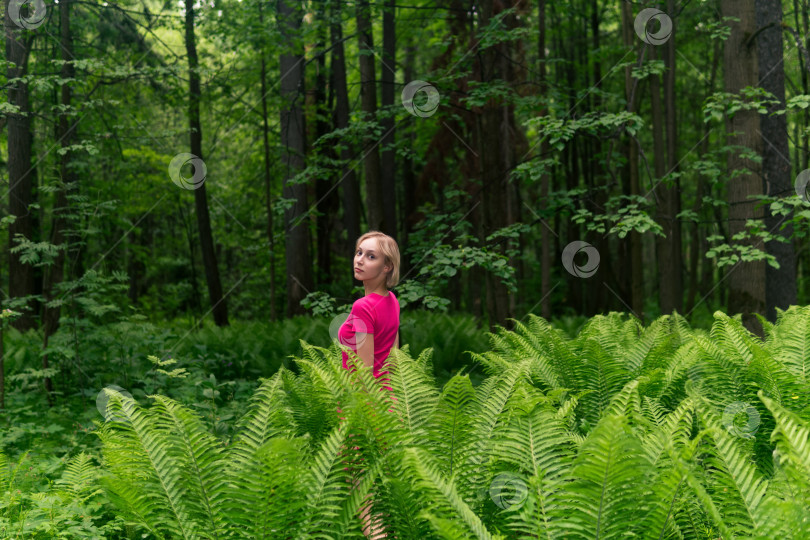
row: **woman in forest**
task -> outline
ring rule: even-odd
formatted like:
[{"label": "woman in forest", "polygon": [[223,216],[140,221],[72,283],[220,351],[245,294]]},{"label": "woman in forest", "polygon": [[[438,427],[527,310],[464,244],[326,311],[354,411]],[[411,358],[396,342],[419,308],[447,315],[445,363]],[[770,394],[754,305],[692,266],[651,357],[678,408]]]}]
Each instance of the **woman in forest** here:
[{"label": "woman in forest", "polygon": [[[393,346],[399,348],[399,320],[400,308],[396,296],[389,289],[395,286],[399,280],[400,252],[396,241],[391,237],[379,231],[369,231],[361,236],[356,243],[353,261],[354,277],[364,283],[365,295],[353,303],[349,317],[339,328],[338,337],[340,343],[349,346],[366,366],[373,366],[373,376],[383,381],[389,381],[385,376],[389,372],[382,370]],[[364,534],[371,539],[388,538],[378,527],[371,531],[370,501],[362,510],[361,516]],[[349,370],[347,353],[342,351],[343,367]],[[392,392],[391,386],[383,385],[386,390]],[[343,412],[338,405],[338,414]],[[359,446],[354,446],[352,450],[358,450]],[[392,393],[391,398],[396,401]]]}]

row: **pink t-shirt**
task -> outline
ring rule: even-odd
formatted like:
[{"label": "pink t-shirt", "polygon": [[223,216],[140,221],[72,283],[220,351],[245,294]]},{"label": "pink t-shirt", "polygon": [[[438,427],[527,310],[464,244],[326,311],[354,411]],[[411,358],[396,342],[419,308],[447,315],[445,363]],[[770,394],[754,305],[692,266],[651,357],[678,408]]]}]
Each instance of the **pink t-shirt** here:
[{"label": "pink t-shirt", "polygon": [[[354,302],[348,318],[340,327],[338,333],[338,339],[341,344],[349,347],[356,352],[361,343],[356,343],[355,333],[361,333],[373,334],[374,348],[373,377],[380,377],[389,373],[387,371],[381,371],[395,343],[398,330],[400,309],[398,301],[393,292],[389,291],[385,297],[374,292],[359,299]],[[348,369],[346,352],[342,352],[342,364],[344,368]],[[392,390],[387,385],[383,387]]]}]

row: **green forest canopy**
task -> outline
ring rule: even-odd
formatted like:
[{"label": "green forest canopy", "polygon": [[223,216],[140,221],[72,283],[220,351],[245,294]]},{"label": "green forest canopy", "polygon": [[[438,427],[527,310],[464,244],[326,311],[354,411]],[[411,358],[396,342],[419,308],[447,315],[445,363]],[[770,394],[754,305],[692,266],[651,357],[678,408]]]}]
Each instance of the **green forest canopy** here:
[{"label": "green forest canopy", "polygon": [[[355,238],[375,228],[396,237],[403,253],[402,279],[396,290],[404,306],[472,312],[491,327],[534,310],[544,316],[629,310],[644,321],[673,311],[708,320],[716,307],[741,314],[746,327],[762,335],[757,312],[773,322],[776,309],[807,300],[808,175],[808,1],[559,2],[361,1],[264,2],[256,0],[76,2],[7,0],[5,94],[2,106],[2,224],[9,232],[1,236],[3,304],[23,313],[14,326],[55,332],[64,311],[102,317],[130,306],[154,319],[209,316],[220,326],[232,318],[273,320],[306,312],[330,312],[353,301],[349,259]],[[103,301],[89,301],[103,287]]]}]

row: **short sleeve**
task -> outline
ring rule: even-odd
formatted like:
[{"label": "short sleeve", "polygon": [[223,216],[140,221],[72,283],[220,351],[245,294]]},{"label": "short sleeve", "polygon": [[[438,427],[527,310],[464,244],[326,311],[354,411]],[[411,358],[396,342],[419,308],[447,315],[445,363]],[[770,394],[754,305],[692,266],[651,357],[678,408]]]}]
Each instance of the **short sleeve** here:
[{"label": "short sleeve", "polygon": [[371,334],[375,333],[374,325],[375,323],[375,319],[373,309],[369,304],[362,299],[359,301],[355,302],[352,308],[352,315],[354,315],[354,319],[353,323],[355,332]]}]

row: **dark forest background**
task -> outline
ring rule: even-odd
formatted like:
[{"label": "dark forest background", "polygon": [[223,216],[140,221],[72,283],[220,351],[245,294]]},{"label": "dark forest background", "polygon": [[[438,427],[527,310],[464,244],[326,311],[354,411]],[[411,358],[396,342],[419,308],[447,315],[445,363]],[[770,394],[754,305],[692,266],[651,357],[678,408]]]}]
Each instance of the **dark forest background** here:
[{"label": "dark forest background", "polygon": [[676,310],[692,322],[708,322],[717,308],[741,316],[746,327],[761,336],[760,316],[775,321],[776,310],[808,300],[808,132],[810,121],[807,0],[616,2],[599,0],[438,2],[416,0],[273,2],[251,0],[62,2],[5,0],[4,102],[0,106],[0,227],[2,307],[20,314],[10,324],[19,331],[34,330],[41,340],[42,369],[72,356],[48,342],[68,320],[98,324],[124,320],[175,321],[191,329],[209,320],[222,327],[233,321],[274,321],[306,314],[335,316],[363,291],[350,272],[355,238],[370,229],[382,230],[397,239],[402,253],[401,282],[395,289],[404,312],[428,311],[472,314],[482,327],[506,326],[530,312],[549,318],[626,311],[645,322]]}]

